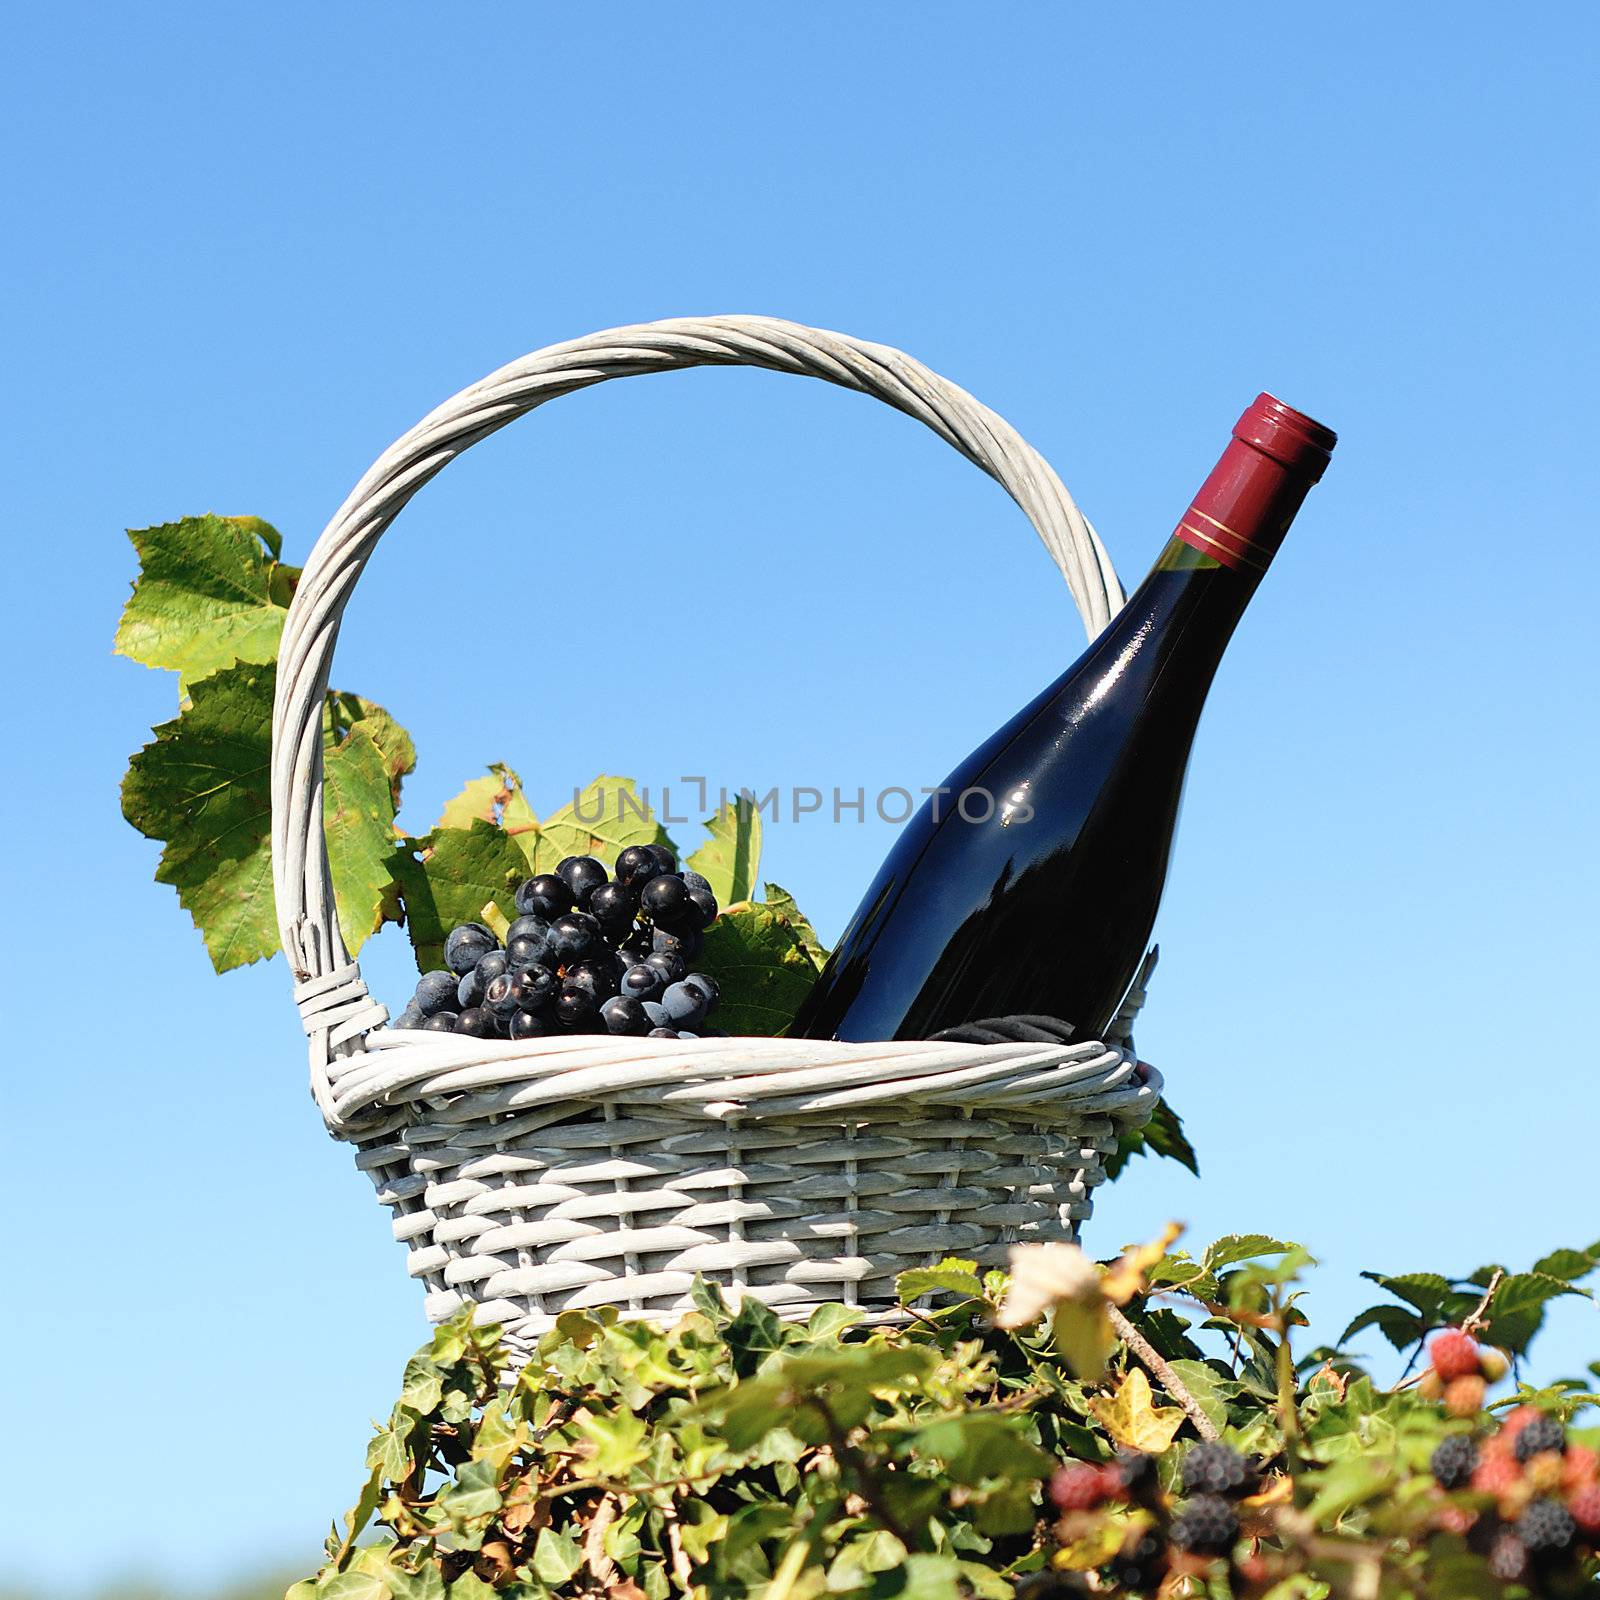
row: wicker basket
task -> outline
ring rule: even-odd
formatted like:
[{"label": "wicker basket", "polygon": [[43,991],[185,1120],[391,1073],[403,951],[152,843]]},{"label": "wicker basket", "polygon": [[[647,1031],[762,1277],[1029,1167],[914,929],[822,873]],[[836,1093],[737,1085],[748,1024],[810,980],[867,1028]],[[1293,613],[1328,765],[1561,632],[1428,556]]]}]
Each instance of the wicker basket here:
[{"label": "wicker basket", "polygon": [[343,943],[335,914],[322,821],[322,703],[342,612],[379,537],[413,494],[462,450],[551,398],[612,378],[706,364],[743,364],[815,377],[871,395],[922,421],[999,482],[1025,511],[1065,576],[1092,638],[1123,600],[1104,548],[1049,466],[996,415],[898,350],[759,316],[623,327],[544,349],[501,369],[433,411],[377,460],[324,531],[309,558],[286,622],[280,653],[272,748],[273,862],[281,934],[310,1048],[311,1086],[330,1132],[354,1144],[427,1291],[427,1314],[442,1319],[469,1299],[517,1339],[536,1336],[565,1308],[616,1304],[625,1316],[671,1316],[684,1308],[696,1273],[796,1317],[833,1298],[892,1319],[896,1274],[953,1253],[996,1263],[1016,1240],[1074,1236],[1121,1127],[1143,1123],[1160,1093],[1160,1077],[1136,1067],[1126,1030],[1143,996],[1142,977],[1105,1043],[843,1043],[751,1037],[684,1041],[585,1036],[517,1042],[392,1030]]}]

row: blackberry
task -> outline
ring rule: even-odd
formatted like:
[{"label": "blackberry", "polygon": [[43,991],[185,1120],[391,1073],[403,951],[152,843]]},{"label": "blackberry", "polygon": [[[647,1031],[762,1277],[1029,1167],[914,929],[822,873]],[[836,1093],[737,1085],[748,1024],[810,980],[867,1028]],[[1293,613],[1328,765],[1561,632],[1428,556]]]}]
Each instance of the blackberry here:
[{"label": "blackberry", "polygon": [[1249,1492],[1253,1485],[1254,1475],[1243,1457],[1220,1441],[1203,1441],[1192,1448],[1182,1462],[1182,1488],[1187,1495],[1205,1494],[1236,1498]]},{"label": "blackberry", "polygon": [[1180,1548],[1199,1555],[1221,1556],[1229,1553],[1239,1534],[1239,1522],[1233,1506],[1218,1495],[1202,1494],[1190,1499],[1175,1518],[1171,1527],[1171,1540]]},{"label": "blackberry", "polygon": [[1517,1582],[1526,1575],[1528,1564],[1528,1552],[1520,1539],[1512,1532],[1502,1532],[1495,1539],[1488,1554],[1488,1568],[1491,1575],[1502,1582]]},{"label": "blackberry", "polygon": [[1137,1450],[1123,1449],[1118,1451],[1108,1469],[1129,1497],[1139,1501],[1160,1491],[1155,1456]]},{"label": "blackberry", "polygon": [[1438,1484],[1447,1491],[1466,1487],[1478,1463],[1478,1449],[1476,1441],[1469,1435],[1457,1434],[1447,1438],[1435,1449],[1430,1459],[1430,1469]]},{"label": "blackberry", "polygon": [[1548,1498],[1540,1498],[1532,1500],[1516,1523],[1516,1536],[1531,1555],[1559,1554],[1570,1548],[1576,1536],[1576,1525],[1569,1511],[1558,1501]]},{"label": "blackberry", "polygon": [[1514,1452],[1518,1460],[1525,1463],[1535,1455],[1547,1451],[1563,1452],[1566,1446],[1566,1437],[1563,1425],[1555,1418],[1542,1415],[1530,1420],[1517,1432],[1514,1443]]},{"label": "blackberry", "polygon": [[1133,1593],[1149,1593],[1158,1588],[1168,1569],[1168,1552],[1159,1534],[1147,1530],[1117,1553],[1108,1565],[1108,1573],[1117,1589]]}]

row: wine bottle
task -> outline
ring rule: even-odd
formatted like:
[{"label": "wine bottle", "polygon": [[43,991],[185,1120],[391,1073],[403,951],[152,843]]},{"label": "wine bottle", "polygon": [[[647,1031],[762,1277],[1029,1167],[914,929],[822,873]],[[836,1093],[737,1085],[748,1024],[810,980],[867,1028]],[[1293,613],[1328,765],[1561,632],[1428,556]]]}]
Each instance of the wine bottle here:
[{"label": "wine bottle", "polygon": [[1226,644],[1301,503],[1327,464],[1336,435],[1264,393],[1242,415],[1230,442],[1145,580],[1080,659],[960,764],[902,831],[797,1018],[793,1034],[855,1041],[922,1038],[981,1019],[1038,1014],[1071,1024],[1074,1039],[1099,1038],[1115,1014],[1145,952],[1163,890],[1191,744],[1205,697]]}]

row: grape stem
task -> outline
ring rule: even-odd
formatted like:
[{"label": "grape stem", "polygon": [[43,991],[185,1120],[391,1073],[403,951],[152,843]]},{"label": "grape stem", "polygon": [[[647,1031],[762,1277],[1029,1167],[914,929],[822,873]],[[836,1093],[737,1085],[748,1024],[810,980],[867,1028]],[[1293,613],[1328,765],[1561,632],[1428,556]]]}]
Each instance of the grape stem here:
[{"label": "grape stem", "polygon": [[1107,1304],[1111,1325],[1119,1337],[1151,1375],[1158,1379],[1169,1395],[1179,1404],[1204,1440],[1214,1442],[1220,1438],[1219,1432],[1186,1386],[1168,1363],[1118,1307]]}]

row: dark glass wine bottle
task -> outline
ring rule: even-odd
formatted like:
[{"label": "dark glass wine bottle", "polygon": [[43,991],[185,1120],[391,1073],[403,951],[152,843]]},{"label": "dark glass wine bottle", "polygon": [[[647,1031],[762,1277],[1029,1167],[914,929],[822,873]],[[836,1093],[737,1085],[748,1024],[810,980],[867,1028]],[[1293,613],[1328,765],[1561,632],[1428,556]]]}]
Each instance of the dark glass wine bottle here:
[{"label": "dark glass wine bottle", "polygon": [[796,1020],[795,1035],[859,1041],[922,1038],[973,1020],[1032,1013],[1071,1023],[1075,1039],[1098,1038],[1114,1016],[1147,947],[1163,889],[1193,734],[1222,652],[1298,508],[1328,462],[1335,434],[1264,393],[1244,412],[1227,447],[1146,579],[1079,660],[960,764],[903,830]]}]

